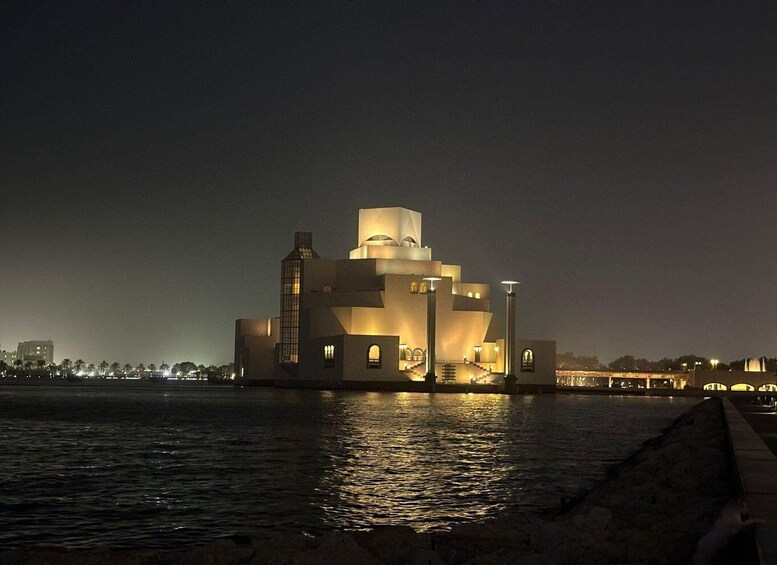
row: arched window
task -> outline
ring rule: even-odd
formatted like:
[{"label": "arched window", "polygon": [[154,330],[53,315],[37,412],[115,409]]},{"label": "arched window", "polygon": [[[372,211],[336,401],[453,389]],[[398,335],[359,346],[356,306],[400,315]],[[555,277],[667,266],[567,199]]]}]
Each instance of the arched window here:
[{"label": "arched window", "polygon": [[757,391],[772,392],[777,392],[777,384],[768,383],[759,386]]},{"label": "arched window", "polygon": [[424,281],[420,283],[419,288],[419,293],[424,294],[428,293],[428,282]]},{"label": "arched window", "polygon": [[408,247],[418,247],[418,243],[410,236],[406,236],[402,241],[402,245]]},{"label": "arched window", "polygon": [[381,369],[381,350],[377,343],[369,346],[368,350],[367,367],[369,369]]},{"label": "arched window", "polygon": [[423,361],[424,359],[424,352],[423,350],[419,348],[414,348],[412,354],[412,360],[415,361]]},{"label": "arched window", "polygon": [[413,293],[418,293],[419,289],[417,288],[419,287],[418,282],[414,281],[413,280],[410,284],[410,292]]},{"label": "arched window", "polygon": [[479,299],[481,298],[480,292],[475,292],[474,294],[474,298]]},{"label": "arched window", "polygon": [[332,285],[329,283],[325,283],[323,286],[323,292],[326,293],[331,293],[332,291]]},{"label": "arched window", "polygon": [[755,387],[754,386],[747,383],[739,383],[732,385],[730,388],[731,391],[754,391]]},{"label": "arched window", "polygon": [[469,298],[473,297],[473,293],[471,291],[467,293],[467,297],[471,297]]},{"label": "arched window", "polygon": [[535,372],[535,366],[534,355],[532,349],[527,348],[522,351],[521,358],[521,372]]},{"label": "arched window", "polygon": [[413,351],[410,347],[404,349],[404,359],[407,361],[411,361],[413,358]]},{"label": "arched window", "polygon": [[324,368],[333,368],[335,365],[335,345],[324,345],[323,350],[323,364]]},{"label": "arched window", "polygon": [[708,383],[704,385],[703,386],[703,390],[727,390],[727,386],[721,383]]}]

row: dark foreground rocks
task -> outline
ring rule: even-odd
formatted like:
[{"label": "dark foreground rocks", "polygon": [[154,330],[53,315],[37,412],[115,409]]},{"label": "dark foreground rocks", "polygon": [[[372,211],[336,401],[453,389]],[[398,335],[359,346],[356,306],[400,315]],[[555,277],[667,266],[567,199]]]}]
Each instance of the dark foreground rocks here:
[{"label": "dark foreground rocks", "polygon": [[722,507],[734,496],[724,420],[719,400],[706,400],[676,420],[664,434],[646,443],[636,454],[611,469],[608,478],[579,499],[543,515],[514,515],[483,523],[460,525],[445,533],[418,533],[406,526],[383,527],[363,532],[331,532],[316,537],[304,534],[277,534],[262,538],[236,536],[182,552],[150,550],[115,551],[105,548],[89,550],[36,549],[0,552],[0,564],[71,565],[114,563],[126,565],[301,565],[346,564],[432,565],[455,564],[490,565],[508,564],[641,563],[671,564],[691,563],[696,544],[712,527]]}]

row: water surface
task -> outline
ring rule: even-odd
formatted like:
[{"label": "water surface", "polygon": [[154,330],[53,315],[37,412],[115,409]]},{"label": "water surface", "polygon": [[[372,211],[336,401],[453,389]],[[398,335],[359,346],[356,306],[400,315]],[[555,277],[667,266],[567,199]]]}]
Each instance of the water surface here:
[{"label": "water surface", "polygon": [[0,387],[0,548],[47,544],[83,547],[104,544],[116,547],[182,547],[202,543],[220,535],[261,530],[318,531],[330,528],[365,528],[379,524],[406,524],[421,530],[440,529],[459,521],[478,520],[506,513],[546,508],[602,478],[607,462],[627,456],[698,400],[648,397],[574,396],[524,396],[302,391],[268,389],[133,387]]}]

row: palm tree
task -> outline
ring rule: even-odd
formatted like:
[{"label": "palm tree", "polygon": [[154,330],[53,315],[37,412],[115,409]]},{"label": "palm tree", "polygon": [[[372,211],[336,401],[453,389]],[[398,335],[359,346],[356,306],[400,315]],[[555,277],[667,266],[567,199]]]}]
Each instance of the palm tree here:
[{"label": "palm tree", "polygon": [[69,374],[72,366],[72,361],[68,358],[64,358],[61,364],[61,365],[63,372],[65,375]]},{"label": "palm tree", "polygon": [[132,366],[128,363],[123,366],[123,375],[125,378],[128,374],[128,373],[132,371]]},{"label": "palm tree", "polygon": [[78,373],[82,371],[85,365],[85,363],[82,358],[81,360],[80,358],[73,363],[73,367],[76,373]]},{"label": "palm tree", "polygon": [[157,368],[157,366],[156,365],[152,363],[153,364],[149,364],[148,368],[152,375],[153,377],[153,373],[156,372]]},{"label": "palm tree", "polygon": [[118,361],[114,361],[110,366],[111,375],[114,376],[117,374],[121,365]]},{"label": "palm tree", "polygon": [[99,367],[100,375],[105,376],[106,371],[110,365],[104,360],[100,362]]},{"label": "palm tree", "polygon": [[29,360],[24,362],[24,367],[27,371],[28,376],[31,376],[31,371],[33,366],[33,362]]},{"label": "palm tree", "polygon": [[171,367],[167,364],[163,362],[160,366],[160,370],[164,373],[168,371],[170,368]]},{"label": "palm tree", "polygon": [[94,373],[96,368],[94,363],[89,363],[87,367],[87,372],[88,372],[90,376],[94,376]]},{"label": "palm tree", "polygon": [[140,363],[137,367],[136,371],[138,372],[139,376],[143,376],[146,370],[146,369],[143,363]]},{"label": "palm tree", "polygon": [[8,368],[8,365],[6,361],[4,360],[0,360],[0,374],[5,375],[6,372]]}]

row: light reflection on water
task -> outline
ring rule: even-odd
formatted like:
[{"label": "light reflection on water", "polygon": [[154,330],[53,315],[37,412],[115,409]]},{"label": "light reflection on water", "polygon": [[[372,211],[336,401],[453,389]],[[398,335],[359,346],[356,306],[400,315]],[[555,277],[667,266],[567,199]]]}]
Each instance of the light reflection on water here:
[{"label": "light reflection on water", "polygon": [[204,542],[219,535],[268,529],[319,531],[329,528],[365,528],[379,524],[407,524],[422,530],[445,528],[452,523],[550,506],[601,478],[607,460],[625,457],[696,401],[688,399],[582,396],[445,395],[228,389],[217,387],[199,389],[66,387],[0,387],[0,429],[4,435],[0,472],[0,524],[0,547],[14,547],[34,544],[180,547]]}]

